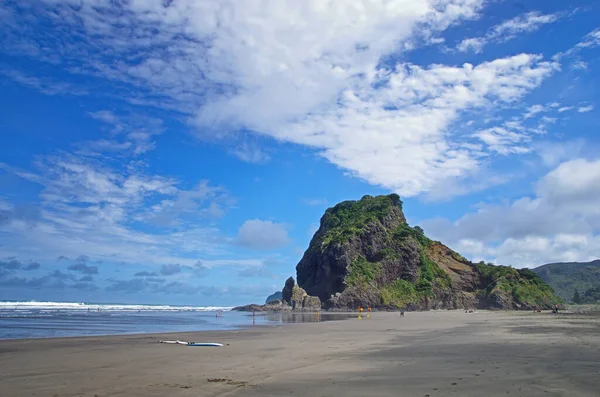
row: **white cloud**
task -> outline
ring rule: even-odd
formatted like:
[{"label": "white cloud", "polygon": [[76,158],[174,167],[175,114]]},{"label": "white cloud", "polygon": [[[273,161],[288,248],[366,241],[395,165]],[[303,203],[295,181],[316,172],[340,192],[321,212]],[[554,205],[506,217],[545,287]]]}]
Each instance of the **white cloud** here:
[{"label": "white cloud", "polygon": [[284,246],[289,243],[288,233],[285,225],[258,219],[252,219],[244,222],[238,231],[237,243],[242,246],[248,248],[260,250],[265,250],[276,249]]},{"label": "white cloud", "polygon": [[478,138],[492,150],[501,154],[518,153],[526,153],[531,150],[527,147],[522,145],[522,143],[528,141],[529,137],[522,133],[511,131],[501,127],[494,127],[479,131],[473,135]]},{"label": "white cloud", "polygon": [[[572,47],[566,51],[558,53],[553,56],[553,60],[560,60],[565,57],[572,57],[578,54],[583,50],[600,46],[600,27],[590,32],[584,36],[582,40]],[[587,69],[588,66],[586,62],[581,61],[580,59],[576,59],[571,66],[574,69]]]},{"label": "white cloud", "polygon": [[574,108],[571,106],[566,106],[564,107],[560,107],[558,110],[559,113],[563,113],[563,112],[572,110]]},{"label": "white cloud", "polygon": [[471,50],[479,54],[485,45],[491,42],[504,42],[513,39],[519,35],[537,30],[546,24],[555,22],[560,16],[557,14],[542,14],[536,10],[505,21],[491,28],[484,36],[464,39],[456,47],[458,51],[466,52]]},{"label": "white cloud", "polygon": [[587,70],[589,66],[588,63],[580,60],[579,60],[577,61],[576,61],[571,64],[571,68],[575,70]]},{"label": "white cloud", "polygon": [[[42,12],[36,8],[28,11],[32,25],[41,21],[58,33],[53,39],[11,22],[11,35],[5,35],[2,42],[8,50],[54,64],[72,73],[89,74],[110,80],[110,87],[133,103],[149,104],[186,113],[201,139],[230,139],[235,143],[229,152],[245,161],[259,163],[268,160],[268,154],[256,145],[239,141],[238,131],[307,146],[351,175],[406,196],[433,194],[441,186],[448,191],[467,193],[475,176],[482,175],[497,152],[513,156],[531,151],[536,133],[505,125],[464,132],[455,126],[465,117],[473,118],[475,112],[484,111],[490,114],[523,100],[560,66],[554,62],[545,62],[540,55],[520,54],[475,65],[413,65],[403,55],[406,48],[440,41],[439,34],[449,26],[477,17],[484,4],[482,0],[426,0],[356,1],[352,5],[318,1],[284,2],[237,1],[117,2],[98,0],[83,3],[73,0],[43,0],[54,12]],[[470,47],[478,47],[477,40],[502,40],[536,29],[561,17],[532,12],[496,25],[485,37],[472,39]],[[121,140],[107,139],[93,143],[104,150],[136,150],[138,154],[153,147],[150,136],[119,131],[122,115],[104,113],[94,116],[111,124]],[[65,31],[87,38],[75,42]],[[537,127],[537,136],[546,132],[544,126]]]},{"label": "white cloud", "polygon": [[126,151],[133,156],[137,156],[147,152],[155,148],[154,137],[164,132],[163,122],[159,119],[138,114],[118,115],[111,111],[103,110],[89,113],[91,117],[102,122],[110,127],[109,132],[110,136],[109,139],[101,139],[94,141],[86,142],[80,151],[80,153],[93,156],[103,151]]},{"label": "white cloud", "polygon": [[480,53],[485,45],[486,43],[485,38],[468,38],[463,40],[457,45],[457,49],[461,52],[465,52],[472,51],[476,53]]},{"label": "white cloud", "polygon": [[259,145],[254,142],[246,140],[241,143],[233,148],[230,152],[235,156],[241,160],[248,163],[259,164],[268,162],[270,158],[269,154],[264,151]]},{"label": "white cloud", "polygon": [[585,36],[583,40],[576,45],[577,48],[586,48],[600,46],[600,28],[599,28],[592,31]]},{"label": "white cloud", "polygon": [[[205,266],[261,266],[263,262],[262,258],[250,259],[245,258],[223,259],[230,255],[227,249],[228,240],[208,222],[214,216],[219,216],[232,202],[223,188],[202,181],[192,189],[182,189],[176,180],[143,173],[135,169],[115,170],[102,163],[84,156],[62,153],[62,156],[52,156],[39,159],[37,172],[26,172],[0,164],[0,168],[19,176],[30,182],[41,185],[38,204],[30,209],[2,202],[0,208],[0,233],[3,243],[0,247],[0,257],[35,258],[40,261],[53,261],[58,257],[76,257],[83,253],[92,259],[113,263],[142,264],[158,266],[175,263],[185,266],[194,266],[200,258]],[[158,216],[168,216],[169,224],[161,224],[159,229],[145,227],[151,221],[154,225]],[[146,208],[150,208],[154,211],[149,215]],[[186,217],[185,222],[177,221]]]},{"label": "white cloud", "polygon": [[190,218],[206,220],[212,220],[217,219],[223,216],[226,209],[234,204],[235,200],[229,196],[227,191],[221,186],[211,186],[208,180],[201,180],[194,188],[187,190],[183,189],[179,189],[169,197],[153,205],[138,216],[137,219],[146,221],[159,226],[175,226],[180,224],[185,220],[187,224],[193,223]]},{"label": "white cloud", "polygon": [[[378,66],[382,57],[402,50],[404,44],[418,36],[430,42],[436,33],[461,20],[476,17],[482,4],[481,0],[442,0],[415,2],[411,0],[356,2],[352,6],[320,2],[282,2],[275,7],[252,1],[238,2],[172,2],[166,7],[160,2],[132,2],[121,5],[127,12],[111,12],[115,4],[99,0],[95,7],[88,3],[69,8],[67,0],[51,2],[61,12],[41,16],[58,29],[75,29],[101,50],[101,57],[80,42],[53,43],[70,47],[59,62],[70,71],[104,76],[112,81],[129,83],[138,88],[131,95],[146,93],[145,101],[159,95],[172,101],[161,100],[161,106],[177,105],[180,110],[193,113],[203,135],[227,137],[233,129],[242,128],[283,141],[311,146],[327,159],[358,177],[409,196],[426,192],[441,181],[465,178],[479,167],[479,154],[470,151],[464,137],[451,130],[451,125],[465,112],[498,103],[515,101],[539,85],[556,67],[536,56],[523,54],[478,65],[420,67],[406,62],[384,68]],[[23,32],[23,39],[42,43],[46,37],[30,37],[31,32]],[[263,157],[233,150],[249,162]],[[135,62],[128,62],[133,51],[136,55]]]},{"label": "white cloud", "polygon": [[594,108],[594,106],[593,105],[589,105],[587,106],[583,106],[578,108],[578,112],[581,113],[589,112],[593,110]]},{"label": "white cloud", "polygon": [[4,76],[7,80],[3,81],[5,82],[10,81],[36,90],[47,95],[70,95],[75,96],[88,95],[89,91],[85,89],[79,88],[67,83],[56,81],[52,79],[42,79],[38,77],[29,75],[18,70],[4,68],[0,66],[0,76]]},{"label": "white cloud", "polygon": [[579,260],[583,261],[597,258],[600,251],[600,207],[596,204],[600,193],[600,160],[575,159],[562,163],[539,180],[535,186],[535,195],[500,204],[482,204],[476,212],[467,214],[454,222],[443,219],[432,219],[420,223],[427,233],[448,243],[463,253],[477,259],[491,259],[500,263],[521,266],[531,266],[564,260],[569,261]]},{"label": "white cloud", "polygon": [[584,148],[590,146],[582,138],[570,141],[548,142],[540,142],[536,145],[535,150],[536,152],[542,160],[543,164],[548,167],[554,167],[562,162],[579,158],[582,154]]}]

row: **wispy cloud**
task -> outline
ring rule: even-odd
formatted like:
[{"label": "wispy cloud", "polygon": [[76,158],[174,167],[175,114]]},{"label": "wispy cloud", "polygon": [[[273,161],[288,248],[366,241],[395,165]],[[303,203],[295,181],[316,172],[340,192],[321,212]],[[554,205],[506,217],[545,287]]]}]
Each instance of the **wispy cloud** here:
[{"label": "wispy cloud", "polygon": [[584,113],[592,111],[594,108],[594,106],[592,105],[586,105],[588,106],[583,106],[578,108],[577,111],[580,113]]},{"label": "wispy cloud", "polygon": [[252,219],[244,222],[238,231],[237,242],[241,246],[252,249],[267,250],[283,247],[289,243],[288,233],[285,225],[258,219]]},{"label": "wispy cloud", "polygon": [[491,28],[484,36],[464,39],[456,47],[458,51],[464,52],[468,51],[481,52],[484,46],[490,43],[495,43],[508,41],[513,39],[521,34],[531,32],[540,29],[543,25],[552,23],[556,21],[560,18],[560,14],[543,14],[537,11],[533,11],[503,22]]},{"label": "wispy cloud", "polygon": [[310,206],[324,206],[328,204],[328,201],[325,199],[305,198],[304,200],[303,198],[303,203]]},{"label": "wispy cloud", "polygon": [[557,261],[583,261],[595,259],[600,248],[600,210],[597,205],[597,198],[600,193],[600,161],[590,161],[582,159],[576,159],[562,162],[536,182],[534,195],[499,204],[481,204],[476,211],[467,214],[454,222],[442,219],[434,219],[421,222],[426,231],[435,238],[439,238],[473,258],[490,259],[506,264],[534,266]]},{"label": "wispy cloud", "polygon": [[36,76],[29,75],[18,70],[4,68],[0,66],[0,76],[3,76],[2,82],[5,84],[10,81],[36,90],[47,95],[69,95],[78,96],[87,95],[91,92],[87,90],[64,82],[54,80],[50,78],[42,79]]},{"label": "wispy cloud", "polygon": [[[114,169],[102,161],[71,153],[63,153],[39,158],[36,163],[37,171],[24,171],[9,167],[3,168],[41,187],[35,217],[25,217],[29,212],[18,211],[8,203],[0,228],[3,244],[0,248],[0,256],[30,257],[45,260],[60,261],[75,257],[77,263],[71,266],[71,270],[95,275],[97,268],[86,264],[89,260],[102,260],[115,263],[148,264],[158,266],[172,262],[191,267],[201,259],[206,266],[261,266],[262,259],[222,259],[218,256],[227,253],[228,239],[208,223],[213,216],[220,216],[231,202],[223,188],[211,186],[207,181],[201,181],[194,190],[181,189],[177,180],[147,174],[135,168]],[[165,214],[173,221],[189,217],[186,222],[164,224],[157,230],[150,232],[147,226],[161,214]],[[147,208],[153,209],[150,217]]]}]

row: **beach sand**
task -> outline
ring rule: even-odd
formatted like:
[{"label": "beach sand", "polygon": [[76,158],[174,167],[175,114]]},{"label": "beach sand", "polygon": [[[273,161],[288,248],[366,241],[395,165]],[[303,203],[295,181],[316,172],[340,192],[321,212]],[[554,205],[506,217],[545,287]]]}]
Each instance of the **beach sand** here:
[{"label": "beach sand", "polygon": [[[600,396],[600,317],[585,315],[554,315],[547,313],[529,313],[443,311],[437,312],[408,313],[403,318],[397,313],[373,313],[370,318],[264,327],[234,331],[176,334],[0,341],[0,395],[8,397],[27,396],[169,396],[419,396]],[[224,347],[192,347],[156,343],[162,339],[220,342]]]}]

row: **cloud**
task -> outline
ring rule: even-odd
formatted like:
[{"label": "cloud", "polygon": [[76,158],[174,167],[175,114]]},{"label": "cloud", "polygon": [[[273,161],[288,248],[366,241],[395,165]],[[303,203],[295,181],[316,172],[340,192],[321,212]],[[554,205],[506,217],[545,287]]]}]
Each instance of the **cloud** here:
[{"label": "cloud", "polygon": [[600,160],[573,159],[562,163],[538,180],[535,186],[535,195],[531,197],[522,197],[513,201],[500,204],[481,204],[476,212],[467,214],[453,222],[446,219],[432,219],[421,222],[422,226],[432,237],[448,243],[459,251],[476,259],[480,258],[491,259],[504,264],[529,267],[551,262],[566,261],[584,261],[597,258],[600,247],[600,209],[597,205],[597,198],[600,194]]},{"label": "cloud", "polygon": [[266,221],[258,219],[246,220],[239,229],[236,241],[241,246],[252,249],[263,250],[268,250],[280,248],[288,244],[289,242],[288,233],[286,227],[282,224],[275,223],[271,221]]},{"label": "cloud", "polygon": [[[40,261],[48,260],[59,261],[78,257],[83,249],[93,259],[111,262],[153,264],[176,263],[191,267],[201,257],[208,266],[233,263],[237,261],[220,261],[218,255],[224,254],[227,240],[218,229],[206,224],[222,216],[235,202],[223,187],[214,186],[207,181],[201,181],[190,189],[183,189],[177,180],[148,174],[137,168],[116,168],[98,159],[67,152],[52,155],[39,157],[33,165],[35,171],[27,171],[0,164],[1,168],[40,187],[39,202],[34,206],[17,206],[2,202],[1,210],[11,214],[0,225],[3,242],[0,252],[1,256],[30,257]],[[241,263],[260,263],[260,260],[240,258]],[[147,232],[156,228],[146,228],[147,224],[160,227],[156,232]]]},{"label": "cloud", "polygon": [[207,276],[210,270],[210,268],[209,268],[202,263],[202,261],[197,261],[192,268],[194,272],[194,274],[198,277],[203,277]]},{"label": "cloud", "polygon": [[99,151],[119,152],[124,151],[133,156],[138,156],[154,149],[156,143],[153,139],[164,132],[163,120],[156,118],[134,113],[118,115],[111,111],[107,110],[102,110],[90,113],[91,117],[109,126],[109,130],[110,134],[109,139],[104,139],[88,142],[83,147],[83,152],[89,155],[94,155]]},{"label": "cloud", "polygon": [[0,261],[0,268],[6,269],[9,270],[16,270],[21,268],[22,264],[21,262],[16,260],[17,259],[11,259],[7,261]]},{"label": "cloud", "polygon": [[303,199],[304,204],[308,205],[309,206],[326,206],[328,203],[326,199],[313,199],[305,198],[307,199]]},{"label": "cloud", "polygon": [[580,157],[586,147],[590,147],[589,143],[582,139],[576,139],[571,141],[545,142],[541,142],[537,144],[535,150],[537,155],[541,158],[544,165],[548,167],[554,167],[563,162],[568,160],[572,160]]},{"label": "cloud", "polygon": [[[484,147],[483,153],[493,153],[505,156],[527,154],[540,150],[546,153],[537,153],[544,158],[562,151],[561,158],[568,154],[566,146],[562,149],[551,144],[549,129],[560,120],[566,120],[564,113],[573,109],[573,107],[566,107],[557,102],[550,102],[543,104],[536,104],[528,106],[520,115],[509,117],[500,118],[498,125],[493,125],[495,119],[484,123],[485,128],[479,129],[472,134],[472,138],[478,138]],[[574,142],[566,143],[569,149],[575,150]],[[555,134],[557,139],[562,139],[561,134]],[[541,141],[541,137],[545,137],[547,141]],[[552,153],[548,152],[552,146]]]},{"label": "cloud", "polygon": [[75,260],[78,262],[87,262],[89,259],[90,258],[86,255],[79,255]]},{"label": "cloud", "polygon": [[189,284],[177,281],[173,281],[165,284],[162,280],[160,281],[136,278],[137,279],[123,280],[111,280],[111,284],[105,288],[106,291],[111,292],[121,292],[131,294],[146,293],[150,294],[185,295],[189,295],[204,294],[208,291],[213,291],[217,289],[213,287],[193,286]]},{"label": "cloud", "polygon": [[[0,285],[6,288],[25,289],[40,289],[40,288],[61,290],[71,288],[81,288],[82,286],[77,283],[73,284],[76,281],[75,276],[56,270],[42,277],[24,278],[26,277],[15,277],[10,275],[10,273],[2,273],[0,270]],[[93,285],[87,284],[87,288],[94,288]]]},{"label": "cloud", "polygon": [[37,262],[32,262],[25,264],[18,260],[13,258],[10,258],[5,261],[0,261],[0,269],[9,270],[9,271],[18,270],[30,271],[39,269],[41,265]]},{"label": "cloud", "polygon": [[18,70],[4,68],[0,66],[0,76],[4,77],[2,80],[5,85],[8,81],[34,89],[44,94],[53,96],[58,95],[63,95],[80,96],[89,94],[88,90],[76,87],[70,84],[53,80],[48,78],[40,78],[36,76],[32,76]]},{"label": "cloud", "polygon": [[167,294],[180,294],[191,295],[198,294],[201,290],[201,288],[185,283],[177,281],[173,281],[163,285],[158,286],[155,291],[158,293]]},{"label": "cloud", "polygon": [[160,274],[166,276],[174,275],[175,274],[180,273],[182,269],[180,265],[178,264],[169,264],[167,265],[163,265],[160,270]]},{"label": "cloud", "polygon": [[113,280],[111,284],[104,289],[109,292],[140,293],[146,291],[153,284],[141,279],[133,279],[129,280]]},{"label": "cloud", "polygon": [[77,263],[69,266],[68,269],[69,270],[86,274],[90,275],[94,274],[98,274],[98,268],[95,266],[89,266],[83,263]]},{"label": "cloud", "polygon": [[138,219],[160,226],[174,226],[191,217],[212,220],[221,218],[225,213],[228,208],[234,204],[235,200],[230,197],[226,189],[221,186],[212,186],[208,180],[201,180],[194,188],[187,190],[179,189],[172,197],[165,199],[154,205]]},{"label": "cloud", "polygon": [[21,221],[25,223],[29,226],[34,225],[40,218],[40,210],[34,206],[21,204],[19,205],[13,205],[9,204],[5,207],[0,209],[0,226],[7,224],[14,221]]},{"label": "cloud", "polygon": [[252,278],[256,277],[261,278],[277,278],[272,272],[265,267],[256,267],[252,268],[248,268],[243,270],[238,273],[239,276],[245,278]]},{"label": "cloud", "polygon": [[[242,6],[228,2],[200,3],[106,3],[104,7],[52,5],[57,14],[31,11],[34,20],[46,23],[58,32],[70,32],[88,38],[90,42],[74,41],[64,33],[60,36],[64,41],[52,40],[53,54],[37,54],[38,61],[60,52],[60,66],[75,73],[89,74],[131,87],[130,96],[142,97],[166,107],[172,106],[191,116],[200,136],[216,139],[227,138],[241,131],[307,146],[334,164],[371,183],[411,197],[427,191],[438,182],[463,179],[480,166],[479,153],[473,153],[462,144],[466,138],[448,131],[463,112],[484,108],[497,103],[515,101],[539,85],[556,67],[533,55],[525,54],[461,68],[438,65],[423,67],[406,62],[380,63],[382,59],[399,59],[404,48],[434,41],[439,32],[463,20],[476,18],[484,2],[479,0],[446,0],[415,3],[407,0],[375,1],[338,11],[339,5],[289,2],[273,7],[249,1]],[[18,31],[20,41],[43,43],[49,39],[27,30]],[[513,22],[509,31],[526,29]],[[403,134],[397,134],[397,125],[403,125]]]},{"label": "cloud", "polygon": [[573,69],[587,69],[587,63],[578,58],[579,54],[584,50],[600,46],[600,27],[590,32],[584,36],[582,40],[572,47],[566,51],[557,53],[553,57],[554,60],[560,60],[566,57],[575,57],[575,60],[571,64]]},{"label": "cloud", "polygon": [[134,274],[134,277],[156,277],[157,275],[157,273],[153,272],[141,271],[143,272],[138,272]]},{"label": "cloud", "polygon": [[579,113],[583,113],[592,111],[594,108],[594,106],[593,105],[589,105],[587,106],[583,106],[578,108],[577,110]]},{"label": "cloud", "polygon": [[491,42],[495,43],[508,41],[515,38],[521,34],[536,31],[546,24],[553,23],[561,17],[557,14],[543,14],[536,11],[530,12],[505,21],[500,24],[493,27],[482,37],[468,38],[461,41],[457,46],[457,50],[462,52],[473,51],[479,54],[485,45]]},{"label": "cloud", "polygon": [[583,40],[576,45],[576,47],[580,49],[593,47],[600,46],[600,28],[597,28],[586,35]]},{"label": "cloud", "polygon": [[22,270],[29,271],[36,270],[40,268],[41,267],[40,263],[36,262],[32,262],[22,267]]},{"label": "cloud", "polygon": [[255,164],[263,164],[269,161],[271,156],[267,153],[254,142],[246,140],[230,150],[230,153],[239,159],[245,162]]},{"label": "cloud", "polygon": [[89,276],[84,276],[79,279],[79,282],[92,282],[94,280],[92,276],[88,275]]}]

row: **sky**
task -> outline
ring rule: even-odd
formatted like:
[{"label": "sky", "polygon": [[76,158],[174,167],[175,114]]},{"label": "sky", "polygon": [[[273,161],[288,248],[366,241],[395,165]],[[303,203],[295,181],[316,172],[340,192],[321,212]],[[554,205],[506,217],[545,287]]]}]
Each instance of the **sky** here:
[{"label": "sky", "polygon": [[600,5],[599,1],[403,0],[338,1],[246,0],[0,0],[0,299],[210,305],[227,306],[261,301],[282,287],[304,253],[325,209],[341,201],[395,192],[402,197],[407,220],[475,262],[481,260],[522,268],[563,261],[586,261],[600,257],[600,54]]}]

